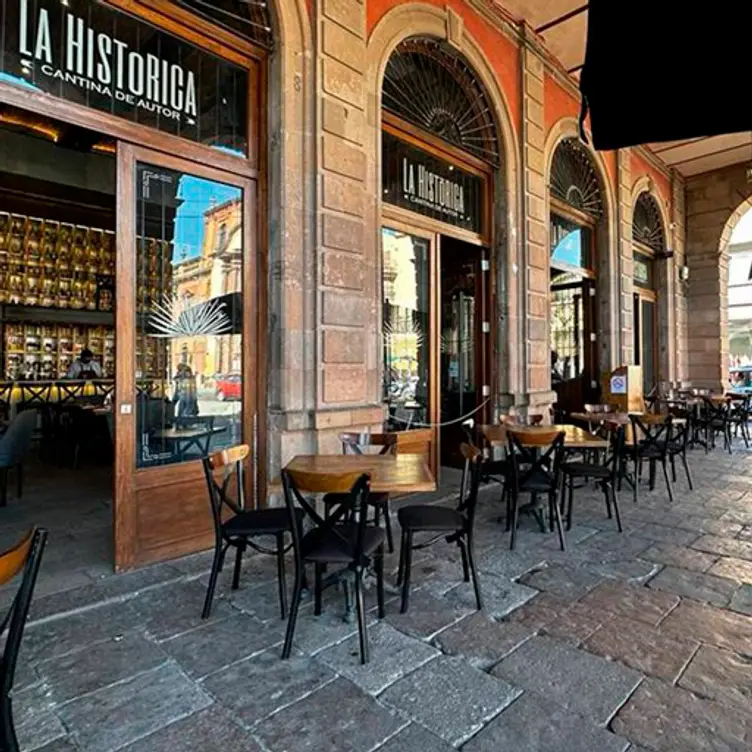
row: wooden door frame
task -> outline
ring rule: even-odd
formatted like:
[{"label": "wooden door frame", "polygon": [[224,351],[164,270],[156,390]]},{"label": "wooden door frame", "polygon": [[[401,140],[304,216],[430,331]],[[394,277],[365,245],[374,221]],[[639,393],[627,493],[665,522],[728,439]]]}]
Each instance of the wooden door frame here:
[{"label": "wooden door frame", "polygon": [[264,300],[258,293],[263,286],[258,270],[262,250],[258,248],[256,207],[257,186],[255,181],[185,159],[166,155],[150,148],[122,143],[118,145],[116,236],[117,251],[116,288],[118,300],[133,301],[133,305],[116,305],[116,364],[115,397],[113,406],[115,449],[115,486],[114,515],[115,563],[118,571],[146,561],[137,547],[138,531],[136,492],[162,486],[166,479],[188,481],[196,476],[195,463],[190,462],[139,469],[136,465],[136,263],[136,165],[145,163],[233,186],[243,190],[243,345],[243,400],[241,409],[243,440],[256,449],[251,460],[254,464],[253,472],[246,473],[247,499],[259,500],[260,469],[265,460],[264,441],[258,441],[259,416],[263,411],[264,380],[255,378],[260,372],[259,352],[263,352],[263,340],[258,337]]}]

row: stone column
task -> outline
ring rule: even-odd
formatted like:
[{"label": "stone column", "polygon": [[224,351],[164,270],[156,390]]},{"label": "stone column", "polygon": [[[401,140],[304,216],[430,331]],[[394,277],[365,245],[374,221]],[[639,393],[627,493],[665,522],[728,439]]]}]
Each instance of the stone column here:
[{"label": "stone column", "polygon": [[671,248],[674,252],[673,266],[674,274],[674,293],[672,298],[674,314],[674,346],[675,350],[674,369],[672,376],[675,385],[679,386],[688,380],[687,350],[688,346],[687,339],[688,335],[687,326],[688,322],[687,311],[687,289],[688,283],[681,278],[681,271],[686,265],[686,222],[685,199],[685,183],[683,178],[676,170],[672,170],[672,226],[666,236],[673,239]]},{"label": "stone column", "polygon": [[316,7],[318,36],[317,65],[318,194],[317,199],[318,224],[317,257],[319,291],[317,317],[317,360],[318,380],[315,424],[321,451],[338,449],[337,433],[344,428],[380,423],[382,416],[379,400],[376,328],[378,320],[377,250],[365,226],[365,196],[366,158],[364,150],[365,120],[364,76],[366,53],[365,28],[365,4],[356,0],[321,0]]},{"label": "stone column", "polygon": [[634,343],[633,286],[632,191],[631,155],[629,149],[620,149],[617,155],[617,235],[620,281],[619,328],[613,333],[617,340],[614,344],[614,351],[621,354],[620,360],[616,366],[634,364]]},{"label": "stone column", "polygon": [[549,222],[546,207],[546,183],[544,149],[545,141],[544,118],[544,62],[533,34],[527,27],[523,27],[524,39],[521,49],[523,86],[522,129],[523,212],[522,235],[522,265],[524,300],[523,340],[525,344],[524,360],[525,370],[523,402],[535,410],[551,404],[556,397],[551,390],[549,328],[550,306],[549,301],[550,285]]}]

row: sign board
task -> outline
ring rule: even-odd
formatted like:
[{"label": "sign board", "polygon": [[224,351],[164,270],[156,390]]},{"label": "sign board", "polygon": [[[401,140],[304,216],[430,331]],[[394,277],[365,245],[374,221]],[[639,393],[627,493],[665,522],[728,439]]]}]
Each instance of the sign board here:
[{"label": "sign board", "polygon": [[0,0],[0,80],[54,96],[166,132],[245,156],[247,152],[247,107],[248,75],[246,71],[125,13],[91,0]]},{"label": "sign board", "polygon": [[482,203],[484,184],[483,179],[462,170],[454,165],[405,142],[387,132],[382,133],[382,167],[383,201],[476,233],[482,232]]},{"label": "sign board", "polygon": [[616,395],[623,395],[627,394],[627,378],[626,373],[622,375],[615,375],[611,376],[610,389],[611,394]]}]

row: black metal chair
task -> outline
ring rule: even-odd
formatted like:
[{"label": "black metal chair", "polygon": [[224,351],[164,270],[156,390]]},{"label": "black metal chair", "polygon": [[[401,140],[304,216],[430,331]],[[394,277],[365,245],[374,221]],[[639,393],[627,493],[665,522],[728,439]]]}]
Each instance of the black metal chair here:
[{"label": "black metal chair", "polygon": [[12,696],[17,660],[38,573],[47,539],[47,531],[41,528],[32,530],[17,545],[0,555],[0,584],[5,585],[23,571],[21,583],[0,629],[0,638],[6,636],[0,668],[0,751],[5,752],[19,752],[20,748],[16,735],[13,717]]},{"label": "black metal chair", "polygon": [[561,482],[561,468],[563,459],[565,432],[555,430],[530,430],[509,427],[507,434],[508,440],[507,452],[510,465],[510,505],[509,516],[511,523],[510,548],[514,550],[520,511],[519,498],[521,493],[530,493],[534,510],[539,495],[548,496],[549,516],[549,527],[553,532],[554,520],[557,527],[561,549],[565,551],[565,540],[558,500],[558,495]]},{"label": "black metal chair", "polygon": [[174,418],[174,429],[189,432],[194,429],[195,435],[191,437],[187,436],[175,442],[175,451],[183,460],[203,458],[209,455],[211,447],[211,442],[214,435],[214,428],[215,416],[184,416]]},{"label": "black metal chair", "polygon": [[[562,467],[563,481],[562,485],[561,504],[562,509],[566,509],[566,529],[571,530],[572,521],[575,480],[583,480],[594,479],[603,490],[608,518],[612,519],[612,507],[616,517],[618,531],[622,533],[622,525],[618,503],[617,489],[620,466],[625,440],[626,426],[607,422],[602,423],[603,429],[608,431],[609,441],[609,449],[602,463],[594,462],[563,462]],[[568,499],[565,498],[568,491]]]},{"label": "black metal chair", "polygon": [[[342,433],[339,437],[344,455],[363,455],[366,447],[380,447],[378,454],[383,455],[394,454],[396,450],[396,439],[394,434],[384,433],[365,434],[351,433]],[[394,549],[391,514],[389,504],[390,498],[388,493],[369,493],[368,503],[374,510],[373,524],[378,528],[383,513],[387,540],[388,553],[393,553]],[[324,496],[323,502],[326,516],[331,515],[331,510],[348,498],[347,494],[343,496],[337,494],[329,493]]]},{"label": "black metal chair", "polygon": [[693,420],[691,412],[682,408],[670,406],[669,411],[673,418],[671,433],[668,445],[668,455],[671,466],[672,476],[672,482],[677,483],[676,458],[678,457],[682,462],[690,491],[693,490],[693,483],[688,462],[688,451],[693,430],[692,426]]},{"label": "black metal chair", "polygon": [[[285,534],[291,531],[291,521],[285,508],[273,508],[245,510],[243,464],[251,451],[247,445],[238,445],[210,455],[202,460],[208,489],[215,534],[215,552],[202,615],[204,619],[209,618],[218,576],[222,569],[227,551],[231,546],[237,550],[232,585],[233,590],[238,589],[243,555],[248,547],[263,553],[277,556],[279,593],[281,618],[286,619],[287,605],[285,570]],[[255,543],[253,539],[270,536],[276,538],[276,549],[268,549]],[[216,475],[222,470],[222,480],[218,481]],[[235,493],[238,501],[231,499],[230,493]],[[231,516],[226,516],[226,509],[231,511]]]},{"label": "black metal chair", "polygon": [[750,444],[749,424],[752,405],[752,395],[746,394],[728,394],[730,428],[733,430],[734,436],[741,436],[744,441],[747,448],[749,448]]},{"label": "black metal chair", "polygon": [[[473,536],[479,486],[483,467],[481,450],[467,443],[462,443],[461,448],[464,464],[458,505],[454,508],[432,505],[408,505],[397,511],[402,530],[401,545],[397,584],[402,586],[401,613],[408,611],[410,587],[412,552],[432,545],[443,539],[447,542],[457,544],[461,554],[465,583],[472,579],[478,610],[484,608],[475,560]],[[423,533],[435,533],[434,537],[416,544],[413,536]]]},{"label": "black metal chair", "polygon": [[731,454],[732,450],[730,411],[730,406],[728,398],[720,402],[715,402],[711,396],[702,395],[703,402],[700,422],[705,431],[706,436],[705,443],[707,452],[710,448],[715,449],[717,434],[723,435],[725,449]]},{"label": "black metal chair", "polygon": [[[295,565],[295,583],[282,658],[288,658],[291,652],[299,607],[305,580],[305,565],[309,563],[315,566],[315,613],[320,615],[323,588],[340,581],[345,588],[347,598],[348,579],[353,579],[359,634],[361,663],[367,664],[369,657],[363,577],[373,562],[376,575],[379,619],[385,616],[384,598],[383,564],[385,533],[381,528],[368,525],[367,510],[370,479],[368,475],[357,473],[296,472],[283,470],[282,478],[289,523],[291,527]],[[338,493],[341,499],[336,509],[332,509],[328,518],[321,517],[312,503],[302,494],[321,494]],[[299,515],[301,511],[313,522],[313,528],[304,534]],[[340,569],[324,581],[324,575],[328,565],[335,565]]]},{"label": "black metal chair", "polygon": [[661,464],[670,501],[674,501],[672,486],[668,471],[668,448],[671,440],[672,424],[673,419],[671,415],[646,414],[640,415],[630,414],[631,428],[631,439],[625,443],[625,455],[632,460],[634,466],[633,485],[633,499],[637,504],[638,496],[638,486],[642,473],[643,463],[647,461],[649,465],[649,485],[651,492],[655,487],[656,465]]}]

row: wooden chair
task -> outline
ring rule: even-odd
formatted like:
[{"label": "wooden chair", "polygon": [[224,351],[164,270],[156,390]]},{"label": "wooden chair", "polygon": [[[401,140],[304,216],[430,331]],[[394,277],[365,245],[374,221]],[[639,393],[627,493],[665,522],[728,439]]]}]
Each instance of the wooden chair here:
[{"label": "wooden chair", "polygon": [[[479,449],[465,442],[461,446],[461,453],[465,460],[458,504],[455,509],[433,505],[408,505],[397,511],[402,530],[401,548],[397,583],[402,585],[401,613],[408,611],[412,557],[412,551],[428,547],[443,539],[449,543],[456,543],[460,549],[465,583],[472,578],[478,611],[483,608],[483,604],[474,553],[473,536],[474,524],[482,466],[482,454]],[[418,544],[414,543],[414,534],[434,533],[433,537]]]},{"label": "wooden chair", "polygon": [[557,497],[560,485],[565,433],[554,429],[547,431],[527,431],[523,428],[510,428],[507,433],[511,488],[508,517],[511,521],[510,549],[514,549],[516,540],[519,514],[519,496],[523,493],[530,493],[534,506],[539,495],[547,495],[549,503],[549,528],[553,531],[554,519],[558,530],[561,549],[565,551],[565,542],[562,521]]},{"label": "wooden chair", "polygon": [[[233,590],[238,589],[243,555],[248,546],[261,553],[276,555],[278,568],[278,582],[281,618],[286,619],[287,605],[285,571],[285,534],[291,532],[291,520],[285,508],[273,508],[245,510],[243,466],[250,453],[248,445],[237,445],[203,458],[203,466],[208,490],[215,533],[215,552],[202,615],[204,619],[209,618],[218,576],[222,569],[227,550],[232,546],[237,550],[232,585]],[[255,538],[271,536],[276,540],[276,549],[267,549],[255,543]],[[216,475],[222,470],[222,479],[218,483]],[[231,490],[236,495],[237,501],[231,497]],[[296,514],[297,519],[302,518],[302,514]]]},{"label": "wooden chair", "polygon": [[0,555],[0,584],[4,585],[12,580],[23,571],[21,583],[0,630],[0,637],[6,636],[0,668],[0,749],[4,752],[19,752],[20,747],[16,735],[13,718],[12,695],[17,660],[38,573],[47,539],[47,531],[41,528],[32,530],[17,544]]},{"label": "wooden chair", "polygon": [[[353,578],[359,632],[361,663],[367,663],[369,658],[363,578],[371,563],[375,564],[379,618],[385,616],[384,601],[383,564],[385,534],[382,528],[367,526],[367,509],[370,479],[366,473],[342,473],[298,472],[283,470],[282,475],[284,494],[292,535],[295,566],[295,583],[282,658],[287,659],[291,653],[298,611],[305,579],[305,565],[310,562],[315,568],[315,613],[320,615],[323,589],[334,582],[342,582],[347,591],[347,575]],[[321,517],[305,495],[334,493],[342,497],[338,507],[326,518]],[[313,522],[313,528],[304,534],[299,516],[301,511]],[[336,565],[341,569],[324,582],[324,575],[328,565]]]},{"label": "wooden chair", "polygon": [[[380,447],[379,455],[395,454],[396,446],[396,439],[394,435],[389,433],[361,434],[357,433],[341,433],[339,438],[342,444],[343,454],[363,455],[368,446]],[[387,545],[390,553],[394,551],[392,523],[389,505],[389,494],[384,493],[376,494],[370,493],[367,501],[374,511],[374,526],[379,527],[382,513],[383,513],[387,538]],[[331,509],[342,503],[344,499],[348,498],[350,494],[341,495],[329,493],[324,496],[323,502],[325,510],[325,516],[329,516]]]}]

